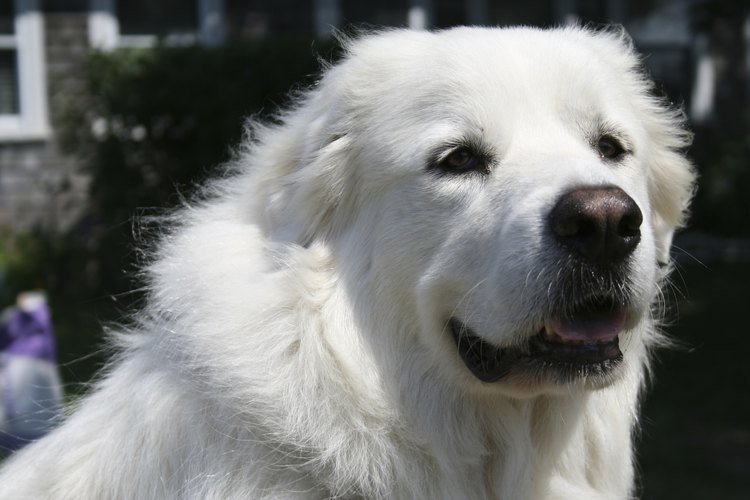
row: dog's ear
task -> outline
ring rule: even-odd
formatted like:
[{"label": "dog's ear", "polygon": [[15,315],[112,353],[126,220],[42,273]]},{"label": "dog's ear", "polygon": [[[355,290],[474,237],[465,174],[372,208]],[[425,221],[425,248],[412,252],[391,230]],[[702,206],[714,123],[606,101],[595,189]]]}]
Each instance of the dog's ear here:
[{"label": "dog's ear", "polygon": [[263,225],[270,239],[307,246],[316,238],[325,238],[333,229],[335,212],[341,201],[348,172],[350,137],[337,131],[342,121],[338,115],[335,95],[331,96],[332,89],[318,87],[310,92],[299,106],[282,119],[281,124],[266,131],[261,138],[252,158],[261,186],[254,186],[254,190],[259,193],[262,200]]},{"label": "dog's ear", "polygon": [[345,180],[347,137],[339,137],[301,157],[297,168],[283,179],[269,200],[268,213],[274,221],[271,235],[274,239],[292,242],[307,247],[313,239],[319,238],[323,239],[333,231],[335,213],[341,202]]},{"label": "dog's ear", "polygon": [[656,147],[649,158],[648,173],[649,196],[652,210],[652,220],[657,250],[657,258],[660,264],[667,264],[670,260],[670,249],[674,232],[685,224],[688,215],[689,205],[695,190],[696,173],[690,161],[681,153],[672,149]]}]

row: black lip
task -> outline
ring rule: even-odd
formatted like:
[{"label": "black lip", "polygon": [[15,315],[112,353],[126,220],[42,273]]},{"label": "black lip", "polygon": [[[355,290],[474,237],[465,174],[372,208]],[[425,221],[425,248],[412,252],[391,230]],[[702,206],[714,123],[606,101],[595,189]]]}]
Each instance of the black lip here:
[{"label": "black lip", "polygon": [[513,367],[520,358],[521,353],[515,348],[499,348],[485,341],[472,332],[466,325],[453,316],[449,321],[450,328],[460,356],[464,363],[474,376],[484,382],[494,382],[508,375]]},{"label": "black lip", "polygon": [[449,323],[453,338],[457,346],[459,355],[466,366],[476,378],[483,382],[490,383],[495,382],[507,376],[512,372],[525,372],[536,377],[547,377],[562,381],[568,381],[587,376],[605,375],[615,368],[622,360],[622,355],[617,338],[605,343],[584,343],[573,345],[550,342],[545,339],[542,330],[521,346],[499,347],[484,340],[457,318],[451,317]]}]

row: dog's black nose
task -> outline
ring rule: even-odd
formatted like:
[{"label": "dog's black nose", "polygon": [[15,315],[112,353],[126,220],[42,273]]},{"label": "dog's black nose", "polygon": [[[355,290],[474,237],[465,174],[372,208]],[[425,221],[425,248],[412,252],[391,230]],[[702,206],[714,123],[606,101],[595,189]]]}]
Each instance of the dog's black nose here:
[{"label": "dog's black nose", "polygon": [[551,230],[559,242],[590,262],[604,265],[617,263],[629,255],[636,247],[640,240],[640,227],[643,221],[642,213],[635,201],[620,188],[612,186],[581,188],[569,192],[560,197],[550,214]]}]

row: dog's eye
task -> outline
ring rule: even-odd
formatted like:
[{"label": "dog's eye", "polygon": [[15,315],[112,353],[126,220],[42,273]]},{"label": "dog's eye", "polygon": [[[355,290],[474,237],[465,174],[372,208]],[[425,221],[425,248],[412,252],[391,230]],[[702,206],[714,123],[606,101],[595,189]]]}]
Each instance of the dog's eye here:
[{"label": "dog's eye", "polygon": [[618,159],[625,153],[625,149],[617,139],[611,136],[606,135],[601,137],[600,137],[596,145],[598,151],[602,158],[614,160]]},{"label": "dog's eye", "polygon": [[464,170],[472,168],[478,160],[467,148],[461,148],[448,155],[442,163],[443,166],[452,170]]},{"label": "dog's eye", "polygon": [[453,173],[460,173],[472,171],[476,171],[487,172],[487,162],[467,147],[459,147],[449,154],[437,164],[438,168],[446,172]]}]

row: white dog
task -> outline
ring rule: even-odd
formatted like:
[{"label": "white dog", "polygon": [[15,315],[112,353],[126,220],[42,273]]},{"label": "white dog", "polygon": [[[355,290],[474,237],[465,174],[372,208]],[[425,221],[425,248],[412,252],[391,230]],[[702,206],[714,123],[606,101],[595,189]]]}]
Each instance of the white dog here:
[{"label": "white dog", "polygon": [[391,30],[349,42],[346,56],[273,125],[256,125],[232,171],[177,216],[148,269],[149,305],[130,332],[118,336],[122,352],[92,392],[60,428],[11,459],[0,476],[1,499],[277,499],[281,498],[482,499],[615,499],[633,495],[634,469],[631,442],[649,348],[656,342],[660,285],[668,269],[671,234],[683,221],[693,188],[694,172],[681,152],[690,142],[680,114],[653,97],[626,36],[612,31],[464,28],[435,33]]}]

